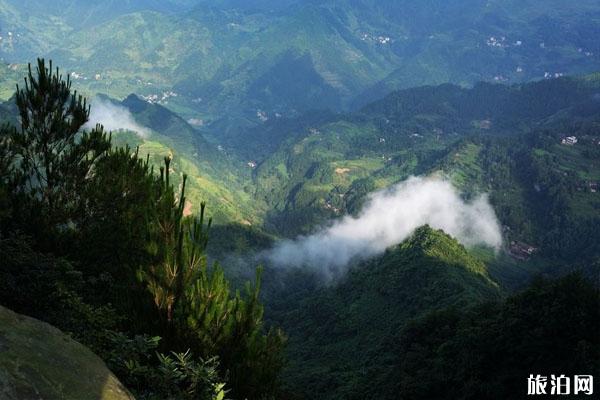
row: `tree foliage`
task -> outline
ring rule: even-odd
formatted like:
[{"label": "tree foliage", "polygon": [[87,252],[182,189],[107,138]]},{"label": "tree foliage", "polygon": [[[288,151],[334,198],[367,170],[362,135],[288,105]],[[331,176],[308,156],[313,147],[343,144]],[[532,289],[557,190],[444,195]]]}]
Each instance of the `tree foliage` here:
[{"label": "tree foliage", "polygon": [[157,175],[148,159],[142,159],[128,147],[112,147],[110,135],[99,125],[89,131],[84,130],[90,110],[85,99],[71,91],[71,83],[39,59],[35,73],[30,67],[24,88],[17,88],[16,100],[20,116],[20,128],[3,127],[0,133],[0,205],[7,204],[0,215],[2,226],[0,233],[0,301],[7,306],[50,322],[70,333],[104,357],[113,370],[142,398],[223,399],[226,394],[240,398],[265,398],[276,394],[282,354],[283,336],[275,331],[266,333],[262,323],[263,309],[259,301],[260,273],[254,286],[248,284],[245,295],[232,294],[221,266],[207,267],[206,255],[211,221],[205,222],[205,203],[201,207],[198,217],[184,216],[186,176],[177,192],[170,181],[170,157]]},{"label": "tree foliage", "polygon": [[[570,275],[556,282],[539,279],[528,289],[501,302],[490,303],[472,308],[465,313],[453,308],[431,314],[414,321],[400,334],[387,343],[390,355],[386,361],[376,369],[378,376],[370,376],[378,399],[490,399],[527,398],[526,378],[531,374],[549,375],[558,373],[570,376],[577,374],[598,375],[600,362],[600,296],[598,290],[579,275]],[[371,398],[369,394],[363,393],[364,398]]]},{"label": "tree foliage", "polygon": [[[68,77],[64,81],[58,69],[52,71],[52,62],[47,68],[44,59],[39,59],[35,73],[30,69],[23,88],[17,86],[16,101],[20,118],[20,129],[13,129],[9,139],[12,154],[16,156],[14,179],[17,191],[22,192],[24,201],[18,212],[30,224],[23,224],[40,229],[47,229],[44,239],[51,241],[51,236],[72,227],[73,219],[81,203],[82,187],[88,182],[95,164],[110,148],[110,139],[101,126],[97,126],[90,131],[80,131],[89,118],[89,108],[84,98],[71,91],[71,84]],[[40,220],[38,224],[32,220]]]}]

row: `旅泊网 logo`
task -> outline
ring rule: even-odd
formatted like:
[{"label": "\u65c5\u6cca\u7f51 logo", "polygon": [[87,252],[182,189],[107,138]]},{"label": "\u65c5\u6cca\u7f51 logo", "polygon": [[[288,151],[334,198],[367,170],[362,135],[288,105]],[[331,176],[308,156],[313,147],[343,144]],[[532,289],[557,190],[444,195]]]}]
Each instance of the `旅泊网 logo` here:
[{"label": "\u65c5\u6cca\u7f51 logo", "polygon": [[551,376],[535,375],[531,374],[527,380],[528,384],[528,389],[527,394],[531,396],[540,395],[555,395],[559,396],[564,395],[592,395],[594,390],[593,389],[594,380],[592,375],[576,375],[572,377],[561,375],[549,375]]}]

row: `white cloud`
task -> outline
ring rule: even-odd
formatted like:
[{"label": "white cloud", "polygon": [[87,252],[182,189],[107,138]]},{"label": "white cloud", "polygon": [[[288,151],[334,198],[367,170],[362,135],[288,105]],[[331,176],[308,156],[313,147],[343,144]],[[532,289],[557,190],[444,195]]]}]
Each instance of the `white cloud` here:
[{"label": "white cloud", "polygon": [[454,186],[446,180],[439,178],[423,178],[413,177],[388,189],[372,194],[358,217],[347,216],[312,235],[284,241],[278,244],[264,255],[276,266],[307,266],[322,269],[327,275],[345,269],[351,261],[367,258],[384,252],[386,248],[400,243],[410,236],[416,228],[427,224],[436,229],[441,229],[457,239],[466,246],[485,245],[499,249],[502,243],[502,237],[499,223],[486,195],[482,195],[470,202],[464,201]]},{"label": "white cloud", "polygon": [[106,130],[111,131],[127,130],[135,132],[141,137],[145,138],[149,136],[149,130],[136,122],[135,119],[128,109],[122,106],[118,105],[106,100],[95,98],[91,103],[91,109],[89,121],[84,128],[89,129],[94,128],[96,124],[102,124]]}]

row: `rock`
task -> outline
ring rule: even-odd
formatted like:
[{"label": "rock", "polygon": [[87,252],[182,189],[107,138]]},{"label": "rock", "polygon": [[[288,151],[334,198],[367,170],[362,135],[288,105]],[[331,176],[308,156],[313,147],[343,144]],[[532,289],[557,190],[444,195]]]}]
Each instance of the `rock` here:
[{"label": "rock", "polygon": [[0,306],[0,399],[7,400],[40,399],[107,400],[129,400],[134,398],[110,371],[101,359],[90,350],[49,324],[13,312]]}]

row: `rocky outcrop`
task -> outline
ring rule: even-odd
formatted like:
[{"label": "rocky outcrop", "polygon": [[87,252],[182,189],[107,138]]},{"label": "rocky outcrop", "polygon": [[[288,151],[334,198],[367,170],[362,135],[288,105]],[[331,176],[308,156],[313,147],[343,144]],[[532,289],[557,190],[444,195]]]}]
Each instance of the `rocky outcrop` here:
[{"label": "rocky outcrop", "polygon": [[0,306],[0,398],[6,400],[40,399],[107,400],[129,400],[134,398],[111,372],[97,355],[56,328],[46,323],[13,312]]}]

